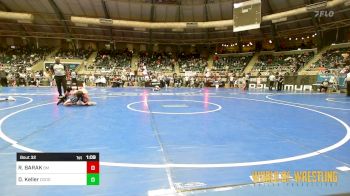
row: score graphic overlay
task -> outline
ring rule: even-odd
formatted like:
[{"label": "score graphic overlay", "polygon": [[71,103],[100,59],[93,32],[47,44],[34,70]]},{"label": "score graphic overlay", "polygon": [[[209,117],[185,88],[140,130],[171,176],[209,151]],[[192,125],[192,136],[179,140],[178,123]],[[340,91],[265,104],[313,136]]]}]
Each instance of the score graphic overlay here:
[{"label": "score graphic overlay", "polygon": [[99,185],[99,153],[17,153],[16,172],[16,185],[89,185]]},{"label": "score graphic overlay", "polygon": [[237,32],[260,28],[261,18],[261,0],[249,0],[251,1],[247,1],[239,3],[234,3],[233,8],[233,32]]}]

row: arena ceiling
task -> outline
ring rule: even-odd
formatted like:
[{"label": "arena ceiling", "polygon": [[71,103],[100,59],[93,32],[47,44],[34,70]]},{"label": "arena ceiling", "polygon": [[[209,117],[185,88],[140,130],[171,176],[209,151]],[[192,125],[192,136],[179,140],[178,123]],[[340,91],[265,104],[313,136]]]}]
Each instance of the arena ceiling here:
[{"label": "arena ceiling", "polygon": [[[218,30],[213,29],[186,29],[182,32],[175,32],[171,30],[161,29],[153,30],[91,25],[79,26],[71,22],[70,16],[80,16],[96,18],[108,18],[122,20],[157,22],[199,22],[225,20],[231,20],[233,17],[233,3],[241,2],[245,0],[0,0],[0,11],[30,13],[34,15],[34,21],[31,23],[19,23],[15,21],[0,19],[0,36],[9,36],[74,39],[89,40],[97,40],[123,42],[152,43],[189,43],[193,44],[208,43],[221,43],[235,40],[240,36],[244,39],[252,40],[257,39],[267,39],[271,38],[273,28],[275,28],[276,35],[281,37],[304,33],[315,33],[317,28],[324,30],[337,28],[346,26],[350,24],[350,6],[340,5],[331,9],[336,14],[331,18],[321,18],[313,21],[314,13],[309,13],[301,14],[296,16],[288,17],[288,21],[275,24],[268,22],[263,22],[260,29],[237,33],[232,33],[232,27]],[[323,0],[262,0],[262,16],[285,11],[306,6]]]}]

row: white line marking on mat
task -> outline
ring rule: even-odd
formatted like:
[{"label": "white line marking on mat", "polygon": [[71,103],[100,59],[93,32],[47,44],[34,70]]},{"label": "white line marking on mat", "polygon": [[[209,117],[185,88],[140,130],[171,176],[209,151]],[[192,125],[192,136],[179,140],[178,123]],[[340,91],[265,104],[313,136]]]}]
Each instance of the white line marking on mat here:
[{"label": "white line marking on mat", "polygon": [[[126,163],[106,162],[104,161],[100,162],[100,165],[105,166],[125,167],[132,168],[146,168],[151,169],[174,168],[223,168],[242,167],[273,164],[294,161],[312,157],[331,151],[338,148],[346,143],[350,140],[350,127],[343,121],[338,118],[324,112],[313,109],[291,104],[263,100],[244,98],[234,97],[214,96],[216,97],[220,97],[228,99],[233,99],[253,101],[265,103],[269,103],[288,106],[298,108],[309,111],[321,114],[330,118],[336,121],[342,125],[346,130],[346,135],[341,140],[334,144],[324,148],[308,153],[285,158],[283,158],[268,160],[248,162],[228,163],[199,164],[195,163],[185,163],[181,164],[173,163],[162,164],[142,163]],[[55,102],[51,103],[42,104],[19,110],[8,115],[0,119],[0,138],[13,145],[13,147],[23,150],[36,152],[36,150],[19,145],[18,142],[10,138],[3,133],[2,126],[6,119],[14,115],[24,111],[43,106],[56,103]]]},{"label": "white line marking on mat", "polygon": [[346,166],[340,166],[342,167],[338,167],[335,169],[342,171],[350,171],[350,168]]},{"label": "white line marking on mat", "polygon": [[33,100],[33,99],[29,97],[17,96],[13,96],[15,97],[19,97],[24,98],[30,101],[25,102],[25,103],[9,107],[3,108],[0,109],[0,111],[6,110],[19,107],[29,104],[34,101]]},{"label": "white line marking on mat", "polygon": [[[133,102],[127,105],[127,108],[130,110],[138,112],[147,113],[157,114],[176,115],[187,115],[200,114],[204,114],[209,113],[216,112],[222,109],[223,108],[219,105],[214,103],[201,101],[193,100],[146,100],[148,101],[143,101]],[[150,102],[191,102],[207,104],[216,106],[217,108],[213,110],[204,111],[200,112],[152,112],[144,110],[140,110],[132,108],[131,106],[139,103],[143,103],[147,104]]]},{"label": "white line marking on mat", "polygon": [[341,108],[331,107],[323,106],[315,105],[305,104],[294,102],[280,100],[269,97],[271,96],[266,96],[266,98],[273,101],[286,103],[290,104],[294,104],[304,106],[315,107],[329,109],[339,110],[350,111],[350,109],[345,108]]},{"label": "white line marking on mat", "polygon": [[326,98],[326,100],[332,102],[343,103],[350,104],[350,100],[349,102],[342,101],[334,100],[336,98]]}]

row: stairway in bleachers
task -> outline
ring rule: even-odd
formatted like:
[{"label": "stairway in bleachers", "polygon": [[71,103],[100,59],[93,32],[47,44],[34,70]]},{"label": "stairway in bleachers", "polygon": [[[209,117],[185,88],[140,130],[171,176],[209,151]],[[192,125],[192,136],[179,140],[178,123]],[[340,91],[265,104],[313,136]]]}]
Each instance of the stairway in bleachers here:
[{"label": "stairway in bleachers", "polygon": [[94,51],[86,61],[88,64],[92,64],[95,60],[97,56],[98,52],[96,51]]},{"label": "stairway in bleachers", "polygon": [[78,67],[77,66],[75,71],[79,74],[89,74],[93,73],[91,71],[87,71],[85,68],[85,64],[83,64],[86,63],[88,65],[89,65],[93,64],[97,56],[98,52],[96,51],[94,51],[85,62],[83,61],[81,63]]},{"label": "stairway in bleachers", "polygon": [[[299,71],[299,75],[316,75],[320,72],[319,71],[316,67],[316,69],[311,69],[311,66],[315,63],[320,59],[322,58],[323,54],[324,54],[330,50],[335,49],[345,48],[349,48],[350,46],[350,42],[346,43],[333,44],[329,46],[325,47],[316,55],[315,56],[303,69]],[[310,71],[307,71],[308,70]]]},{"label": "stairway in bleachers", "polygon": [[254,55],[248,64],[245,68],[243,72],[244,73],[250,73],[254,67],[256,62],[258,61],[258,58],[260,54],[260,52],[255,53]]},{"label": "stairway in bleachers", "polygon": [[208,67],[211,71],[212,70],[213,64],[213,55],[210,55],[208,58],[207,64],[208,62]]},{"label": "stairway in bleachers", "polygon": [[139,54],[135,54],[135,52],[132,56],[131,63],[131,70],[138,70],[138,64],[140,60],[140,58]]},{"label": "stairway in bleachers", "polygon": [[180,69],[179,64],[180,63],[176,62],[175,65],[174,69],[175,67],[175,73],[179,75],[180,73]]},{"label": "stairway in bleachers", "polygon": [[46,56],[44,60],[41,60],[39,61],[31,67],[32,71],[35,71],[33,72],[44,70],[44,62],[47,61],[54,60],[54,59],[50,57],[54,56],[57,53],[59,49],[57,48],[58,49],[54,49],[51,53]]},{"label": "stairway in bleachers", "polygon": [[320,71],[307,71],[307,69],[308,69],[321,58],[322,58],[322,55],[330,49],[330,46],[327,46],[325,47],[312,58],[314,59],[312,59],[300,70],[299,71],[299,75],[314,75],[318,73]]}]

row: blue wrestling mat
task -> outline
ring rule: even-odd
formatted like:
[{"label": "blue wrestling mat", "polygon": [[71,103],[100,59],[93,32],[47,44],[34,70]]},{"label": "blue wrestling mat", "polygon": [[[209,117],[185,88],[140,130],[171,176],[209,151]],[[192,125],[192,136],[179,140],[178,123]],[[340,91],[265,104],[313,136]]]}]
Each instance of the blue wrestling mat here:
[{"label": "blue wrestling mat", "polygon": [[[55,88],[1,88],[0,97],[12,96],[16,98],[16,102],[0,102],[0,156],[1,166],[0,195],[147,195],[151,196],[162,195],[317,195],[350,193],[350,143],[350,98],[342,94],[292,93],[279,93],[264,91],[243,91],[236,89],[191,89],[187,88],[162,90],[158,92],[145,88],[89,88],[89,93],[96,106],[86,107],[75,106],[71,107],[57,106],[57,94]],[[16,186],[16,152],[100,152],[100,186]],[[297,183],[293,174],[289,183],[254,183],[252,175],[257,171],[307,171],[336,171],[337,182],[321,183]]]}]

